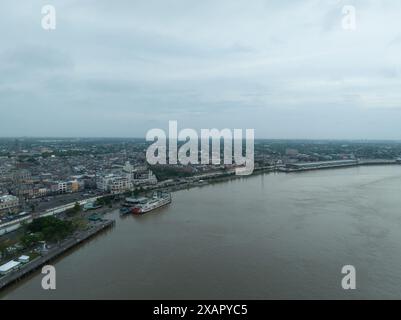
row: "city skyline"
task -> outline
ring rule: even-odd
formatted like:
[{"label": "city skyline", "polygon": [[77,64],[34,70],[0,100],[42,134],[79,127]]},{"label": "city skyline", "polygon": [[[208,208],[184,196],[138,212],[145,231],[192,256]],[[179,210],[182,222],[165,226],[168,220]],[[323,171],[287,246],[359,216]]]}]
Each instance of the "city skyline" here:
[{"label": "city skyline", "polygon": [[400,300],[401,276],[401,225],[399,188],[401,180],[401,1],[397,0],[203,0],[122,0],[114,2],[103,0],[46,0],[18,1],[0,0],[0,196],[0,300],[136,300],[130,312],[138,316],[143,312],[152,318],[249,317],[270,311],[266,301],[323,300]]}]

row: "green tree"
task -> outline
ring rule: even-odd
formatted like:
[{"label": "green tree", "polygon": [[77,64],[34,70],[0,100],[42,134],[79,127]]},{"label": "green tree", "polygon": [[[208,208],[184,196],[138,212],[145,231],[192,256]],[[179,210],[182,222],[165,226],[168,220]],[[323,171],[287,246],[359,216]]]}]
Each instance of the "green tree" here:
[{"label": "green tree", "polygon": [[74,229],[81,230],[83,230],[87,228],[87,220],[81,217],[74,217],[72,221]]},{"label": "green tree", "polygon": [[81,211],[81,207],[78,202],[76,202],[73,208],[73,209],[75,213],[79,213]]},{"label": "green tree", "polygon": [[3,259],[7,254],[7,250],[6,250],[8,246],[7,245],[5,242],[1,242],[0,245],[0,254]]},{"label": "green tree", "polygon": [[49,216],[47,217],[43,217],[36,219],[31,223],[27,226],[26,234],[34,233],[39,234],[41,239],[43,240],[52,242],[62,240],[74,231],[75,227],[71,221],[67,221],[61,220],[53,216]]},{"label": "green tree", "polygon": [[76,215],[81,211],[81,207],[78,202],[76,202],[73,208],[66,210],[66,212],[67,216],[72,217]]},{"label": "green tree", "polygon": [[27,233],[22,236],[20,240],[21,244],[26,248],[29,248],[35,245],[40,241],[41,241],[43,236],[39,233],[33,234],[29,234]]},{"label": "green tree", "polygon": [[112,200],[112,197],[110,196],[104,196],[99,198],[98,198],[95,203],[97,205],[101,205],[99,206],[106,205],[110,205]]}]

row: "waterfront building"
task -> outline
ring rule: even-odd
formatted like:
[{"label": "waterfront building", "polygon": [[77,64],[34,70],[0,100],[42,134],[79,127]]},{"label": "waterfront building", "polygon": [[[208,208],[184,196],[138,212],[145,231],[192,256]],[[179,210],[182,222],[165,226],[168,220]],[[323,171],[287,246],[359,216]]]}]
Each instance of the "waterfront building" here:
[{"label": "waterfront building", "polygon": [[66,193],[73,193],[77,192],[81,189],[83,188],[83,182],[79,182],[77,179],[70,181],[59,181],[57,184],[57,192],[61,194]]},{"label": "waterfront building", "polygon": [[113,194],[124,193],[122,192],[128,191],[133,189],[132,183],[128,175],[121,176],[123,175],[108,174],[108,175],[98,177],[97,182],[97,188],[102,191],[105,192],[109,192]]},{"label": "waterfront building", "polygon": [[2,195],[4,196],[0,196],[0,215],[8,213],[15,213],[18,211],[19,207],[19,200],[16,196],[10,195]]},{"label": "waterfront building", "polygon": [[358,160],[338,160],[334,161],[328,161],[316,162],[294,163],[287,163],[285,167],[289,170],[307,170],[312,169],[329,168],[349,166],[353,166],[358,164]]},{"label": "waterfront building", "polygon": [[28,263],[30,259],[30,257],[26,255],[21,255],[18,259],[19,262],[24,263]]},{"label": "waterfront building", "polygon": [[58,192],[61,193],[66,193],[67,191],[67,182],[60,181],[59,183],[58,181]]},{"label": "waterfront building", "polygon": [[78,192],[80,187],[80,186],[77,180],[73,180],[75,181],[69,181],[68,186],[69,184],[71,192]]},{"label": "waterfront building", "polygon": [[96,209],[101,208],[101,205],[96,205],[95,202],[89,202],[85,204],[84,203],[83,210],[85,211],[92,210]]},{"label": "waterfront building", "polygon": [[134,166],[128,161],[127,161],[123,167],[124,168],[122,168],[124,172],[128,173],[132,174],[131,173],[135,172]]},{"label": "waterfront building", "polygon": [[158,183],[156,182],[158,182],[156,177],[151,170],[149,170],[143,173],[137,173],[135,176],[133,181],[134,185],[142,185],[146,184],[153,185]]},{"label": "waterfront building", "polygon": [[8,262],[7,263],[0,266],[0,275],[4,275],[18,268],[18,266],[22,263],[12,260]]}]

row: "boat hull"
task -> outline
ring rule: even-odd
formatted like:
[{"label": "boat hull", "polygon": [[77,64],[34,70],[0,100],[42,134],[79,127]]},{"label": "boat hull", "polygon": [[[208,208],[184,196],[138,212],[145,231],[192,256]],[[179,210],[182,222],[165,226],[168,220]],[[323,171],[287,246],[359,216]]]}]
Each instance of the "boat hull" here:
[{"label": "boat hull", "polygon": [[141,206],[137,206],[131,209],[133,214],[138,214],[138,215],[147,213],[157,209],[165,206],[171,203],[171,197],[167,197],[169,198],[163,198],[158,200],[152,201],[154,202],[147,203]]}]

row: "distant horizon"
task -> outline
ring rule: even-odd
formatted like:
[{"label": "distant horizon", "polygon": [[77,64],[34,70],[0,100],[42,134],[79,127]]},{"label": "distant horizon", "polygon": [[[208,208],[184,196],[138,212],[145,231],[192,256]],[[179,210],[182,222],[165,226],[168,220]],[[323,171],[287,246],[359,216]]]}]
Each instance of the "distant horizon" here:
[{"label": "distant horizon", "polygon": [[[145,137],[128,137],[98,136],[69,136],[28,136],[0,136],[0,139],[33,139],[38,140],[43,139],[58,140],[56,139],[65,140],[92,139],[100,140],[103,139],[123,139],[142,140],[146,141]],[[319,139],[309,138],[259,138],[255,137],[255,141],[261,140],[282,141],[317,141],[350,142],[401,142],[401,138],[399,139],[351,139],[343,138],[345,139],[333,138],[323,138]]]}]

